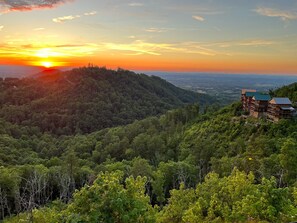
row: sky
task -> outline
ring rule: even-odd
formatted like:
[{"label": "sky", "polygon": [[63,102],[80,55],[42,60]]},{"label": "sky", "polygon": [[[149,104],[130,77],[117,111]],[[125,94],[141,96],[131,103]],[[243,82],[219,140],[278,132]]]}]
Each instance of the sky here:
[{"label": "sky", "polygon": [[120,67],[133,70],[201,72],[244,73],[275,74],[297,74],[297,0],[169,0],[18,0],[0,0],[0,65],[28,65],[48,67],[73,66],[82,66],[90,64],[112,68]]}]

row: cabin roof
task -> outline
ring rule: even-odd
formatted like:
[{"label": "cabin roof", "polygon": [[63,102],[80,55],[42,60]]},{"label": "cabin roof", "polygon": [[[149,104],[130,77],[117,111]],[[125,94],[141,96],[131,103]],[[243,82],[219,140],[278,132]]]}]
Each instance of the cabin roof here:
[{"label": "cabin roof", "polygon": [[256,95],[260,95],[263,93],[259,92],[246,92],[246,97],[254,97]]},{"label": "cabin roof", "polygon": [[283,105],[292,105],[292,103],[289,98],[283,97],[282,98],[280,97],[278,98],[273,98],[271,101],[272,104]]},{"label": "cabin roof", "polygon": [[271,99],[270,95],[266,94],[257,94],[255,95],[254,95],[253,99],[257,101],[267,101],[271,100]]}]

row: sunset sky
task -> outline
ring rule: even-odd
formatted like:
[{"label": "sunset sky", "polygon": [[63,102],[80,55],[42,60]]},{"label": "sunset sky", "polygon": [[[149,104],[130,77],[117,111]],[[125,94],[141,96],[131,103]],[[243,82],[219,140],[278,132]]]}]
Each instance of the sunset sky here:
[{"label": "sunset sky", "polygon": [[181,0],[78,0],[0,0],[0,65],[32,65],[48,67],[55,66],[82,66],[90,63],[111,68],[121,67],[126,69],[139,70],[184,71],[207,72],[254,73],[297,74],[297,0],[291,0]]}]

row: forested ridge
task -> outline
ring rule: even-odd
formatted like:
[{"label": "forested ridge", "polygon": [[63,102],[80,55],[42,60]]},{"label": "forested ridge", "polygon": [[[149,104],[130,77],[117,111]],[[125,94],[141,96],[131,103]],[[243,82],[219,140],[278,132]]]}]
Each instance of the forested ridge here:
[{"label": "forested ridge", "polygon": [[[59,135],[41,132],[38,128],[9,122],[2,118],[0,128],[0,218],[7,217],[3,222],[169,222],[288,222],[297,220],[297,189],[296,185],[297,169],[297,120],[283,120],[277,123],[241,116],[241,104],[235,103],[219,110],[210,109],[202,114],[199,105],[195,104],[169,111],[159,117],[150,117],[127,125],[104,129],[87,134]],[[287,93],[292,96],[295,90],[291,88]],[[277,96],[283,89],[273,92]]]},{"label": "forested ridge", "polygon": [[289,97],[292,101],[296,103],[297,101],[297,83],[292,83],[292,84],[285,86],[270,92],[273,95],[271,96],[285,97]]},{"label": "forested ridge", "polygon": [[123,125],[131,123],[135,120],[140,120],[146,117],[151,116],[159,115],[170,109],[176,108],[191,103],[198,103],[203,106],[214,102],[215,100],[206,95],[196,93],[178,88],[162,79],[158,77],[144,75],[121,69],[115,71],[97,67],[90,66],[63,72],[56,71],[52,72],[44,72],[29,78],[0,81],[0,117],[11,123],[29,127],[35,127],[39,132],[60,135],[65,135],[89,133],[109,127]]}]

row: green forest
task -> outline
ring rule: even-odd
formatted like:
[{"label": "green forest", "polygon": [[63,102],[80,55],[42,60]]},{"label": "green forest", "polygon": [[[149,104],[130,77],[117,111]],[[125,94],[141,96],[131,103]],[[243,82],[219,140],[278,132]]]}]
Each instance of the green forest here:
[{"label": "green forest", "polygon": [[154,116],[162,114],[168,110],[173,109],[191,103],[198,103],[203,107],[216,101],[209,96],[188,91],[178,88],[156,76],[148,76],[121,69],[117,71],[91,66],[71,70],[66,72],[42,73],[35,78],[9,79],[0,82],[0,115],[4,120],[14,124],[29,127],[43,133],[48,133],[58,135],[68,135],[89,133],[106,128],[111,127],[128,124],[136,120],[140,120],[150,116]]},{"label": "green forest", "polygon": [[[28,79],[3,82],[1,86],[0,153],[0,217],[5,223],[18,222],[116,222],[120,223],[145,222],[172,223],[221,222],[288,222],[297,220],[297,120],[282,120],[276,123],[265,120],[242,116],[241,106],[239,102],[219,109],[215,106],[204,107],[214,103],[215,99],[179,89],[159,78],[136,74],[124,70],[114,71],[94,67],[76,69],[61,75],[55,81]],[[293,102],[297,94],[297,85],[293,84],[270,93],[277,96],[288,96]],[[127,120],[123,114],[129,114]],[[118,102],[117,106],[112,102]]]}]

